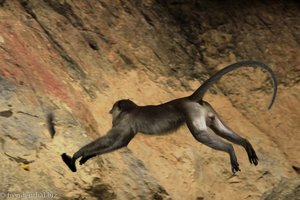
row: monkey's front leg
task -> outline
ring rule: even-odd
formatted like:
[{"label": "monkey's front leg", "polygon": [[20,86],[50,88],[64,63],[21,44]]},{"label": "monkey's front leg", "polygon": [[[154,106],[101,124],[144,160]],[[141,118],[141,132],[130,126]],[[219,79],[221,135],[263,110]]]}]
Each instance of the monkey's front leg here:
[{"label": "monkey's front leg", "polygon": [[118,129],[114,128],[108,132],[108,134],[93,141],[80,149],[71,157],[66,154],[62,154],[62,158],[63,160],[71,170],[71,171],[76,172],[76,167],[75,163],[77,159],[81,157],[80,162],[81,166],[83,164],[89,159],[97,155],[110,152],[126,146],[134,136],[134,134],[130,132],[120,132]]},{"label": "monkey's front leg", "polygon": [[97,155],[95,154],[91,154],[92,152],[96,150],[96,149],[101,150],[109,148],[109,146],[113,144],[113,141],[111,136],[107,135],[104,136],[99,138],[89,143],[81,148],[75,153],[74,153],[73,157],[70,156],[65,153],[64,152],[61,156],[66,165],[72,170],[70,171],[77,172],[75,163],[78,158],[82,157],[80,161],[80,165],[81,164],[85,163],[88,159],[93,157]]}]

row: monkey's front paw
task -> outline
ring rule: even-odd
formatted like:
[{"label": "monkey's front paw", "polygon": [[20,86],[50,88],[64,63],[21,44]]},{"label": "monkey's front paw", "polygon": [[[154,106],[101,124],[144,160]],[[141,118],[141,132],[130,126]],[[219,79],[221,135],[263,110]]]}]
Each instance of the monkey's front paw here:
[{"label": "monkey's front paw", "polygon": [[72,172],[76,172],[77,171],[76,168],[75,163],[72,162],[72,158],[65,153],[64,152],[61,156],[66,165],[69,167]]},{"label": "monkey's front paw", "polygon": [[250,163],[256,165],[258,164],[258,158],[255,151],[250,142],[246,140],[245,143],[244,147],[247,153],[249,160]]},{"label": "monkey's front paw", "polygon": [[95,157],[97,155],[83,155],[80,160],[80,162],[79,160],[80,165],[84,164],[85,162],[91,158]]},{"label": "monkey's front paw", "polygon": [[87,157],[82,156],[82,157],[79,162],[80,165],[84,164],[88,159]]}]

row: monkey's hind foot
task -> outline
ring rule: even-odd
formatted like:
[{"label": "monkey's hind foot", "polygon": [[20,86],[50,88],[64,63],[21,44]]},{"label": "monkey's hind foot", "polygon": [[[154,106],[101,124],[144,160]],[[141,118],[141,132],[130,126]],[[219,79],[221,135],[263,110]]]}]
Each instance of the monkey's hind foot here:
[{"label": "monkey's hind foot", "polygon": [[251,144],[248,140],[246,140],[244,146],[245,149],[247,153],[249,160],[250,163],[255,165],[255,167],[258,163],[258,158],[254,149]]},{"label": "monkey's hind foot", "polygon": [[72,160],[72,158],[65,153],[64,152],[61,156],[63,161],[65,162],[65,164],[69,167],[72,172],[76,172],[77,171],[76,168],[75,164]]},{"label": "monkey's hind foot", "polygon": [[241,171],[239,167],[232,167],[232,170],[234,176],[238,171]]},{"label": "monkey's hind foot", "polygon": [[231,167],[232,167],[232,171],[234,175],[239,171],[241,171],[239,167],[239,164],[236,162],[232,162]]}]

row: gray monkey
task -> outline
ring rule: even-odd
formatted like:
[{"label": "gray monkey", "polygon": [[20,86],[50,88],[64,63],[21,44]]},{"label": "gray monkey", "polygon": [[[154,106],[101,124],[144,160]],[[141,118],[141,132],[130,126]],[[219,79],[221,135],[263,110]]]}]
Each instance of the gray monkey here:
[{"label": "gray monkey", "polygon": [[[63,160],[72,171],[76,173],[76,168],[75,163],[77,159],[81,157],[79,161],[80,165],[84,164],[87,160],[97,155],[110,152],[121,148],[127,146],[137,133],[150,134],[156,135],[174,131],[185,123],[196,140],[214,149],[228,153],[230,158],[232,172],[235,173],[240,170],[232,144],[225,142],[218,137],[219,136],[235,144],[241,145],[246,150],[250,163],[256,165],[258,164],[258,158],[254,149],[250,142],[246,139],[240,136],[225,125],[216,112],[208,102],[202,100],[205,93],[210,87],[214,83],[224,75],[240,67],[260,67],[267,71],[271,77],[274,89],[272,98],[268,108],[272,108],[277,92],[277,82],[273,71],[266,65],[260,62],[254,61],[242,61],[230,65],[222,69],[205,81],[192,95],[185,97],[176,99],[162,104],[156,105],[139,106],[129,99],[120,100],[115,103],[110,111],[112,115],[112,127],[107,134],[82,147],[71,157],[65,153],[61,155]],[[208,127],[217,134],[210,134],[207,129]]]}]

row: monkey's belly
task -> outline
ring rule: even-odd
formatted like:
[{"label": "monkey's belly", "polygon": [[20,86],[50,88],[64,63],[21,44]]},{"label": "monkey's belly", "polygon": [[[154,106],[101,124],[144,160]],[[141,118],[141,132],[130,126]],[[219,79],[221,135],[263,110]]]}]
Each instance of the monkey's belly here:
[{"label": "monkey's belly", "polygon": [[146,123],[140,124],[140,126],[138,128],[139,132],[144,133],[142,134],[157,135],[162,135],[169,134],[174,131],[178,129],[183,123],[183,121],[181,120],[171,120],[173,121],[167,120],[161,120],[159,121],[155,120],[155,122]]}]

